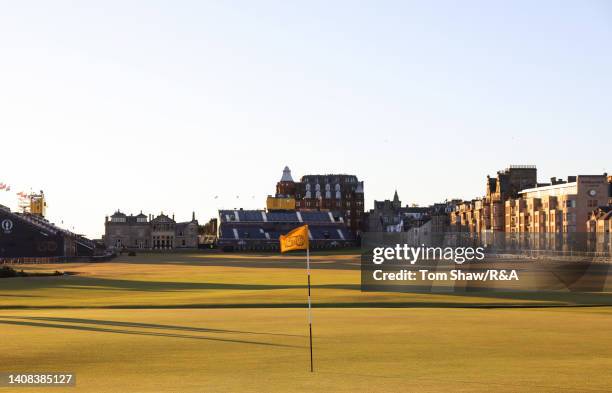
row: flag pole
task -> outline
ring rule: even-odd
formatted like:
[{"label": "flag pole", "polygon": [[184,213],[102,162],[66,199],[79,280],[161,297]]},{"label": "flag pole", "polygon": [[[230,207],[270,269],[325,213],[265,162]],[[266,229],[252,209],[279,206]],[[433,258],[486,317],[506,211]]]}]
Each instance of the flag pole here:
[{"label": "flag pole", "polygon": [[312,372],[314,371],[313,366],[313,358],[312,335],[312,322],[311,291],[310,270],[309,247],[309,243],[306,250],[307,267],[308,285],[308,313],[309,329],[310,351],[310,371]]}]

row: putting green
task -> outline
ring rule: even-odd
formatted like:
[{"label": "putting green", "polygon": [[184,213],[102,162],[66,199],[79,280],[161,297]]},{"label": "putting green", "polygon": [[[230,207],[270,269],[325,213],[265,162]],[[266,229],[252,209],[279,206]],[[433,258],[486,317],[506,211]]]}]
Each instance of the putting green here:
[{"label": "putting green", "polygon": [[2,368],[12,371],[69,371],[77,373],[77,387],[57,390],[87,392],[293,392],[506,391],[607,391],[612,383],[612,327],[612,308],[532,309],[317,309],[314,313],[315,374],[309,374],[306,314],[304,309],[51,310],[4,311],[0,317],[3,350],[0,356]]},{"label": "putting green", "polygon": [[[0,279],[0,327],[1,331],[0,372],[76,372],[77,388],[53,388],[53,391],[84,392],[338,392],[459,391],[608,391],[612,383],[612,307],[541,307],[582,304],[611,304],[609,295],[536,294],[516,296],[467,296],[423,294],[362,293],[359,289],[358,259],[342,255],[314,255],[313,268],[315,374],[309,373],[307,325],[305,299],[303,260],[299,257],[285,259],[275,255],[177,254],[122,257],[110,263],[26,266],[31,271],[67,270],[79,273],[73,276]],[[49,391],[49,388],[23,388],[17,391]]]}]

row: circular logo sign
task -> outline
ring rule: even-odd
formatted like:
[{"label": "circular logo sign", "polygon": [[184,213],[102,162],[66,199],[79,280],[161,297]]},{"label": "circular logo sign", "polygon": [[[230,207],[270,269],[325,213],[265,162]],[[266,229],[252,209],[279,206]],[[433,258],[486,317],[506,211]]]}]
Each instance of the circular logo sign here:
[{"label": "circular logo sign", "polygon": [[589,195],[593,197],[597,194],[596,190],[595,189],[591,189],[590,191],[589,189]]},{"label": "circular logo sign", "polygon": [[6,232],[10,232],[12,230],[13,226],[13,222],[9,219],[5,219],[0,223],[0,227]]}]

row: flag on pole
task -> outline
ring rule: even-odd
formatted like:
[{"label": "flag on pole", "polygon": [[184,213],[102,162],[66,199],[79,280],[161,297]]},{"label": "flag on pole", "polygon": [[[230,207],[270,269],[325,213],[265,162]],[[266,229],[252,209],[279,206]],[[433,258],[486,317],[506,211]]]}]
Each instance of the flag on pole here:
[{"label": "flag on pole", "polygon": [[307,250],[309,246],[308,225],[304,225],[295,229],[291,231],[285,235],[281,235],[279,240],[280,240],[281,253],[294,250]]},{"label": "flag on pole", "polygon": [[285,235],[281,235],[279,239],[280,243],[281,253],[294,250],[306,250],[307,275],[308,279],[307,283],[308,293],[308,314],[309,330],[310,352],[310,371],[314,372],[313,361],[312,332],[312,316],[311,293],[310,266],[309,255],[309,234],[308,225],[304,225],[291,231]]}]

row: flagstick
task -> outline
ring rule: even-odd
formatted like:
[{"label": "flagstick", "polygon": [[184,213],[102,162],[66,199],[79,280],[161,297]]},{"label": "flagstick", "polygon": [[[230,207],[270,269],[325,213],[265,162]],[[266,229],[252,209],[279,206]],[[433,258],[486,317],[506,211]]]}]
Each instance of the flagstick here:
[{"label": "flagstick", "polygon": [[313,359],[312,336],[312,328],[311,293],[310,272],[309,249],[309,244],[306,251],[307,260],[307,264],[308,286],[308,312],[309,328],[310,350],[310,371],[313,372]]}]

